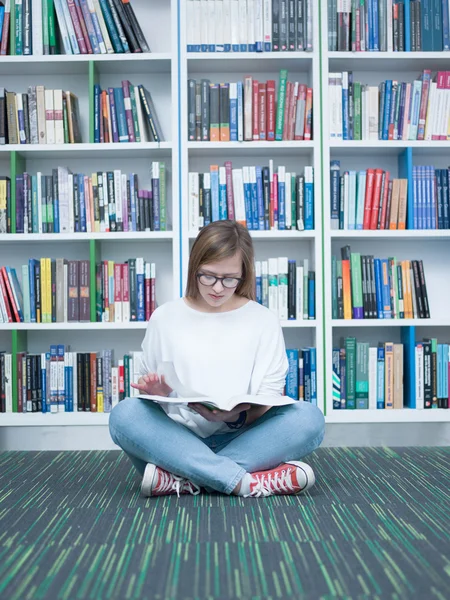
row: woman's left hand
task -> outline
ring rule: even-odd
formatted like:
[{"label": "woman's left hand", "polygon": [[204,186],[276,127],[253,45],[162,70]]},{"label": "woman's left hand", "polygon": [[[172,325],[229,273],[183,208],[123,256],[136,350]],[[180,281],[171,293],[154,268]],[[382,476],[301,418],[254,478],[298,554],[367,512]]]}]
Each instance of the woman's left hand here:
[{"label": "woman's left hand", "polygon": [[238,405],[230,411],[226,411],[214,409],[215,410],[210,410],[200,403],[189,403],[188,407],[194,410],[199,414],[209,421],[214,422],[229,422],[229,423],[237,421],[241,412],[249,410],[252,406],[249,404],[242,404]]}]

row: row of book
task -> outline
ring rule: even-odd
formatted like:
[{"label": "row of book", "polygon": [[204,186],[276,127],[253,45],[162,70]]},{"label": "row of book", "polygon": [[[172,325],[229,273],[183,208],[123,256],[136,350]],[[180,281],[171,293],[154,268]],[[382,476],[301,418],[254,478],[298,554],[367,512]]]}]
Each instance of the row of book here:
[{"label": "row of book", "polygon": [[332,160],[330,167],[330,193],[331,215],[331,229],[351,230],[406,229],[408,179],[390,179],[390,172],[379,169],[368,169],[364,171],[344,171],[341,175],[340,168],[340,161]]},{"label": "row of book", "polygon": [[166,171],[164,162],[153,161],[151,165],[151,189],[145,190],[140,188],[137,173],[126,174],[119,170],[87,174],[73,174],[65,167],[58,167],[52,170],[52,175],[46,175],[40,172],[33,176],[28,173],[16,176],[15,221],[15,231],[12,231],[11,215],[14,209],[11,196],[10,181],[8,177],[0,177],[0,233],[57,233],[145,231],[167,231]]},{"label": "row of book", "polygon": [[280,320],[315,320],[316,316],[315,295],[315,272],[309,270],[309,260],[305,258],[299,266],[296,261],[283,256],[262,261],[255,261],[256,289],[256,301],[277,314]]},{"label": "row of book", "polygon": [[[333,51],[389,51],[433,51],[437,52],[450,50],[450,41],[449,4],[448,0],[360,0],[343,4],[336,0],[328,0],[328,50]],[[409,47],[406,47],[406,30],[410,35]]]},{"label": "row of book", "polygon": [[151,94],[142,84],[135,86],[128,80],[123,80],[121,87],[111,87],[103,91],[98,83],[94,85],[94,143],[123,142],[159,142],[164,141],[164,137]]},{"label": "row of book", "polygon": [[450,345],[447,343],[443,344],[438,342],[437,338],[429,338],[415,344],[414,352],[415,366],[415,404],[417,409],[450,408],[450,390],[449,386],[450,368]]},{"label": "row of book", "polygon": [[187,52],[260,52],[283,51],[313,51],[313,0],[187,0],[186,7],[187,37]]},{"label": "row of book", "polygon": [[450,229],[450,168],[439,169],[432,166],[413,166],[413,225],[414,229]]},{"label": "row of book", "polygon": [[[0,413],[36,413],[91,412],[108,413],[124,398],[138,396],[139,392],[129,385],[138,381],[141,373],[142,351],[131,351],[116,360],[112,349],[107,349],[97,352],[72,352],[69,345],[51,345],[48,352],[34,354],[20,351],[16,356],[17,380],[13,382],[12,371],[12,353],[0,352]],[[317,365],[315,348],[286,349],[289,365],[289,371],[286,379],[285,394],[295,399],[307,401],[317,405]],[[13,386],[16,386],[17,395],[13,395]]]},{"label": "row of book", "polygon": [[341,259],[332,256],[332,319],[411,319],[416,318],[423,319],[430,318],[430,313],[423,261],[419,260],[407,260],[399,261],[395,258],[381,259],[352,252],[349,245],[341,248]]},{"label": "row of book", "polygon": [[212,83],[207,79],[198,80],[188,79],[188,141],[237,141],[275,141],[312,140],[313,106],[312,89],[298,82],[291,82],[287,80],[288,75],[287,70],[281,70],[277,92],[275,80],[260,82],[249,75],[242,81],[227,83]]},{"label": "row of book", "polygon": [[[46,323],[91,322],[90,305],[90,260],[75,260],[42,258],[29,260],[27,264],[20,266],[20,282],[14,267],[0,267],[0,322],[11,323]],[[116,263],[106,260],[96,265],[96,287],[94,291],[96,302],[96,322],[121,322],[148,321],[156,306],[155,290],[156,282],[156,263],[145,262],[143,258],[131,258],[123,263]]]},{"label": "row of book", "polygon": [[413,82],[402,82],[395,80],[387,80],[376,86],[368,85],[354,81],[352,72],[329,73],[330,135],[331,139],[355,140],[446,140],[450,138],[450,71],[438,71],[433,79],[431,70],[426,70]]},{"label": "row of book", "polygon": [[[0,15],[3,25],[0,24],[1,38],[0,54],[30,55],[69,54],[96,54],[142,52],[151,52],[129,0],[56,0],[49,2],[45,0],[7,0],[0,8]],[[10,21],[14,23],[14,36],[10,42],[15,52],[9,52]]]},{"label": "row of book", "polygon": [[372,409],[404,409],[404,348],[402,344],[388,342],[379,343],[377,347],[371,347],[367,342],[358,342],[355,337],[347,337],[341,344],[341,348],[333,348],[332,360],[333,368],[333,385],[332,389],[333,409]]},{"label": "row of book", "polygon": [[189,230],[194,232],[214,221],[227,219],[234,220],[246,226],[250,230],[314,230],[314,174],[313,167],[304,167],[304,174],[289,173],[284,166],[280,166],[275,171],[271,159],[268,166],[245,166],[241,168],[232,168],[232,161],[226,161],[224,166],[211,165],[208,173],[189,172],[189,189],[188,202]]},{"label": "row of book", "polygon": [[4,87],[0,87],[0,145],[9,144],[52,144],[77,143],[81,142],[80,114],[77,96],[69,91],[46,89],[44,85],[29,86],[27,93],[13,92],[7,91]]}]

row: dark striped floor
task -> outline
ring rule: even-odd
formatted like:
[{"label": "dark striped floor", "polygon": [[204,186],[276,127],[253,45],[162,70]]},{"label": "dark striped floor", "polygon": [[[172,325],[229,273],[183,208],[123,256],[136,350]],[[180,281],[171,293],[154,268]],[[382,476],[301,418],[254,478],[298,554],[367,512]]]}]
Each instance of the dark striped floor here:
[{"label": "dark striped floor", "polygon": [[148,598],[169,599],[295,598],[300,599],[427,599],[448,600],[450,591],[450,448],[417,448],[413,449],[322,449],[309,458],[317,477],[317,485],[306,496],[250,499],[212,495],[144,499],[139,496],[139,483],[127,460],[118,452],[0,453],[0,598],[21,600],[128,599]]}]

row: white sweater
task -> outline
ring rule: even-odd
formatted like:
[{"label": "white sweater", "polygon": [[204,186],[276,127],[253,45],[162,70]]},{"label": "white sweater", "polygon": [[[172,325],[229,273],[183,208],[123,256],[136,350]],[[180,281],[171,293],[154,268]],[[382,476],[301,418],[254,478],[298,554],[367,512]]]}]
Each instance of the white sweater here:
[{"label": "white sweater", "polygon": [[[189,306],[181,298],[158,307],[150,319],[142,345],[143,353],[141,375],[158,372],[158,365],[165,361],[172,362],[179,380],[185,387],[205,396],[223,395],[229,397],[242,394],[261,395],[283,395],[288,365],[284,340],[278,317],[268,309],[253,301],[229,312],[215,313],[201,312]],[[216,433],[223,433],[231,431],[225,423],[209,422],[190,408],[178,405],[160,404],[173,421],[181,423],[203,438]]]}]

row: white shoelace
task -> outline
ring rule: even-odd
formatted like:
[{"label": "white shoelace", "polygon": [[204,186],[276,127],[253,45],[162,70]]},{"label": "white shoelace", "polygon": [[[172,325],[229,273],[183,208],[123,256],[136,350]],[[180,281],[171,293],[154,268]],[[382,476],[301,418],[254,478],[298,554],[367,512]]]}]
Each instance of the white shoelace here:
[{"label": "white shoelace", "polygon": [[294,489],[291,475],[292,471],[283,469],[280,476],[278,470],[273,477],[271,472],[267,475],[253,476],[257,481],[257,482],[252,491],[243,497],[264,497],[272,495],[275,493],[280,492],[291,493]]},{"label": "white shoelace", "polygon": [[158,487],[158,493],[165,494],[175,491],[180,498],[180,492],[186,491],[192,495],[196,495],[200,494],[200,487],[188,480],[165,471],[161,469],[159,472],[160,478],[160,484]]}]

